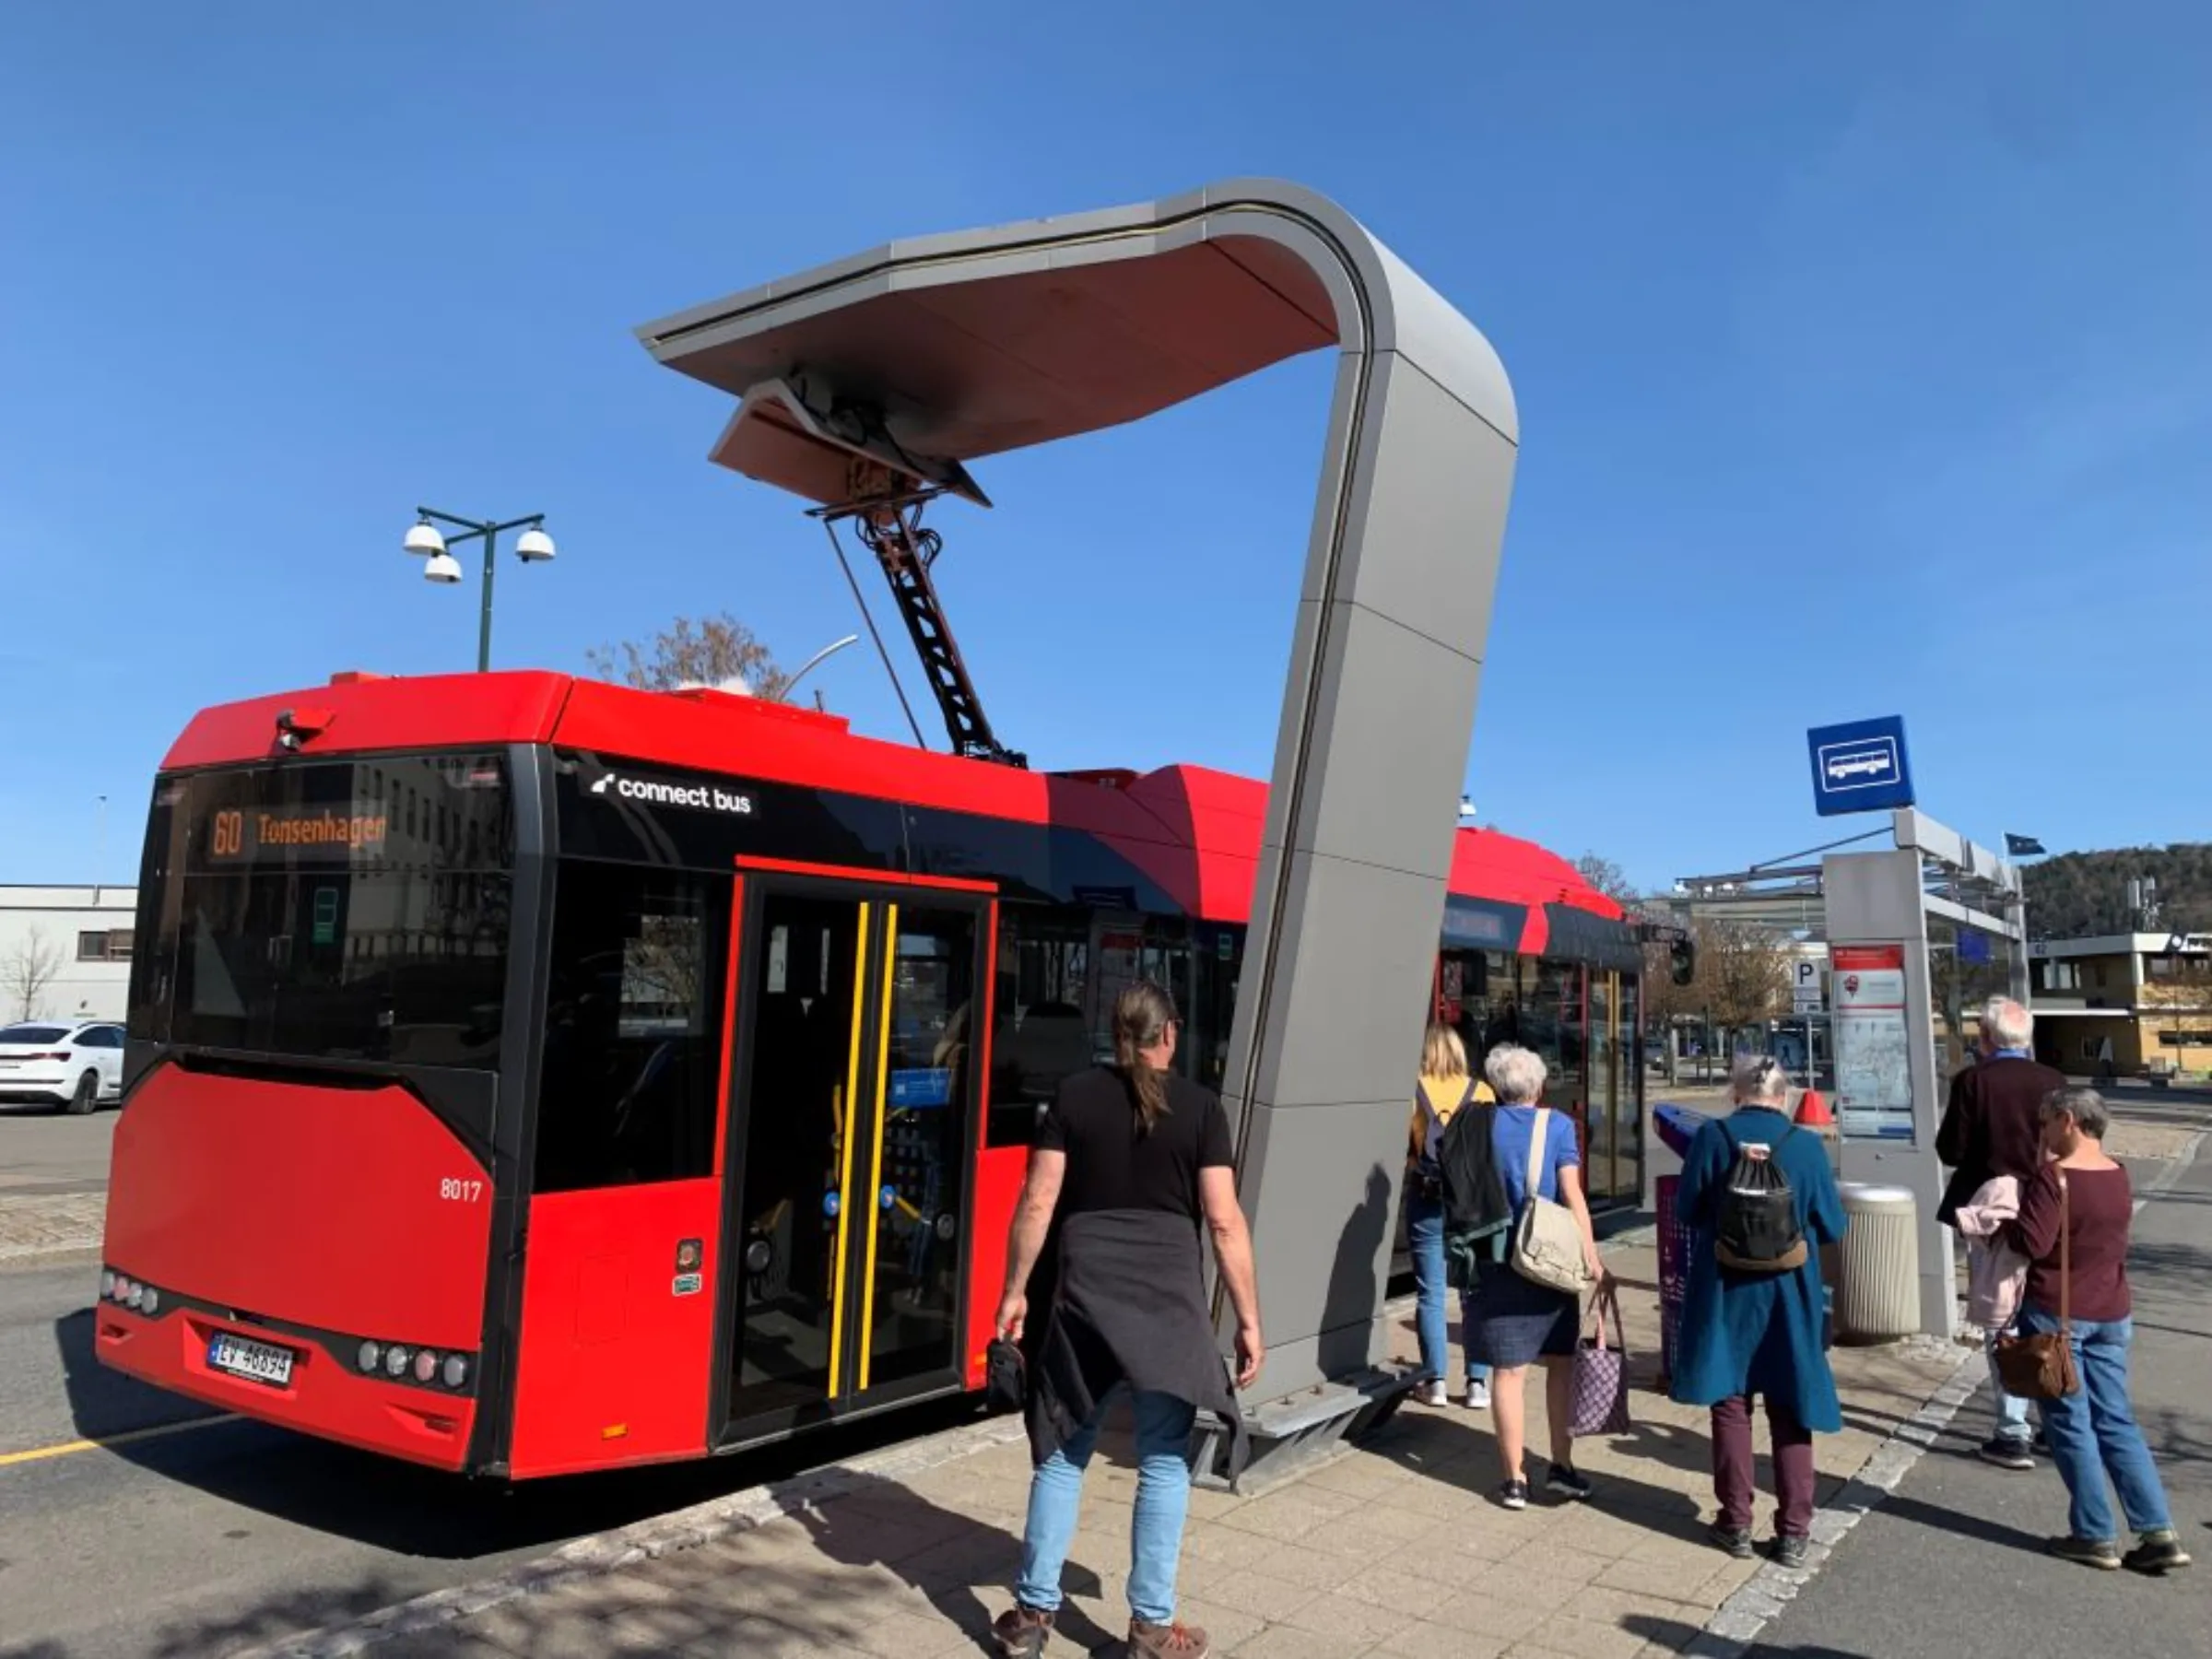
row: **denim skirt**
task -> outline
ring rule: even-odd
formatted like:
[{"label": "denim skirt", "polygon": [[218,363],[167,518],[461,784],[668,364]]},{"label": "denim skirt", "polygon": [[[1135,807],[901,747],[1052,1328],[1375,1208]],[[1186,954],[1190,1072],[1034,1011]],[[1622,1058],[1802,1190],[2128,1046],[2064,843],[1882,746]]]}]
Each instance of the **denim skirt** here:
[{"label": "denim skirt", "polygon": [[1515,1271],[1509,1264],[1479,1263],[1476,1290],[1465,1311],[1465,1346],[1472,1358],[1497,1369],[1519,1369],[1545,1357],[1571,1357],[1576,1350],[1581,1326],[1580,1297],[1536,1285]]}]

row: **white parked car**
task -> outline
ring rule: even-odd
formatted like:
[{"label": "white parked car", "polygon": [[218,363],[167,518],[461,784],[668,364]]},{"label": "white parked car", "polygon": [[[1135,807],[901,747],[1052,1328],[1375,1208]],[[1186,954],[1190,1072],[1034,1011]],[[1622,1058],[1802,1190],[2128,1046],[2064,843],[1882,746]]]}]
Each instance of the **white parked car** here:
[{"label": "white parked car", "polygon": [[100,1022],[68,1024],[33,1021],[0,1027],[0,1101],[46,1102],[79,1114],[92,1112],[98,1104],[121,1098],[124,1032],[120,1025]]}]

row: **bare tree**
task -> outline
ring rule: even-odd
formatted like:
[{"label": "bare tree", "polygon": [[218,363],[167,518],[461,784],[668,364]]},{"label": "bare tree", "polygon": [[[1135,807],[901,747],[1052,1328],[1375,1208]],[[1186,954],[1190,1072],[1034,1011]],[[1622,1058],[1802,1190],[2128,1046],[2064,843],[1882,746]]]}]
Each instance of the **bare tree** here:
[{"label": "bare tree", "polygon": [[1773,932],[1738,923],[1708,920],[1700,929],[1697,984],[1702,1005],[1725,1030],[1761,1024],[1783,1014],[1790,1003],[1792,953],[1787,940]]},{"label": "bare tree", "polygon": [[60,947],[52,944],[41,929],[30,929],[0,963],[0,989],[4,989],[15,1008],[14,1018],[26,1022],[39,1016],[46,991],[59,976],[65,961]]},{"label": "bare tree", "polygon": [[[1654,1034],[1661,1043],[1669,1084],[1678,1081],[1678,1063],[1673,1030],[1677,1017],[1696,1013],[1700,1006],[1694,986],[1675,983],[1672,941],[1659,938],[1643,944],[1641,1016],[1646,1034]],[[1590,886],[1622,905],[1633,921],[1641,919],[1648,901],[1618,864],[1591,850],[1575,861],[1575,869]]]},{"label": "bare tree", "polygon": [[1594,852],[1587,852],[1575,861],[1575,869],[1592,888],[1626,907],[1635,908],[1644,898],[1618,864]]},{"label": "bare tree", "polygon": [[592,670],[608,679],[645,689],[672,689],[690,685],[735,689],[767,700],[782,700],[790,677],[777,664],[771,650],[746,626],[724,613],[698,619],[680,618],[647,642],[627,641],[586,653]]}]

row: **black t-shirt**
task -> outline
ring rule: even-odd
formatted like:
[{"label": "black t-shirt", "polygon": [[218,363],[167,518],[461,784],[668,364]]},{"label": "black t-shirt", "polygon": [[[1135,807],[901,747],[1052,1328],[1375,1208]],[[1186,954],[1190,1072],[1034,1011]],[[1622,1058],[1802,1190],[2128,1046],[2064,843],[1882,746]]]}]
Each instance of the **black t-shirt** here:
[{"label": "black t-shirt", "polygon": [[1233,1165],[1230,1130],[1222,1104],[1211,1091],[1171,1073],[1165,1077],[1168,1112],[1145,1135],[1130,1091],[1118,1070],[1097,1066],[1065,1078],[1038,1130],[1037,1147],[1066,1154],[1066,1168],[1056,1214],[1062,1219],[1084,1212],[1118,1209],[1159,1210],[1199,1219],[1198,1171],[1206,1168]]}]

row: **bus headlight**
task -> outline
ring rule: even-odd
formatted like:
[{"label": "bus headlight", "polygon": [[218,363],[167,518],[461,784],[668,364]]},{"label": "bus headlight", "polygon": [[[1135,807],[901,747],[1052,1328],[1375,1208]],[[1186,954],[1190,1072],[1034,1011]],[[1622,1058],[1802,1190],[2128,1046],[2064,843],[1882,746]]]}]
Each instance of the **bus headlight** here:
[{"label": "bus headlight", "polygon": [[406,1375],[411,1356],[410,1351],[404,1345],[394,1344],[387,1349],[384,1361],[384,1369],[387,1375],[395,1380],[403,1379]]},{"label": "bus headlight", "polygon": [[374,1340],[366,1340],[360,1344],[357,1356],[358,1368],[364,1373],[372,1374],[379,1369],[382,1357],[382,1346]]},{"label": "bus headlight", "polygon": [[417,1352],[414,1358],[413,1370],[415,1379],[418,1383],[428,1384],[433,1382],[437,1374],[439,1356],[432,1350],[426,1348]]},{"label": "bus headlight", "polygon": [[465,1386],[468,1378],[468,1362],[463,1355],[453,1354],[446,1357],[442,1370],[442,1379],[446,1386],[458,1390]]}]

